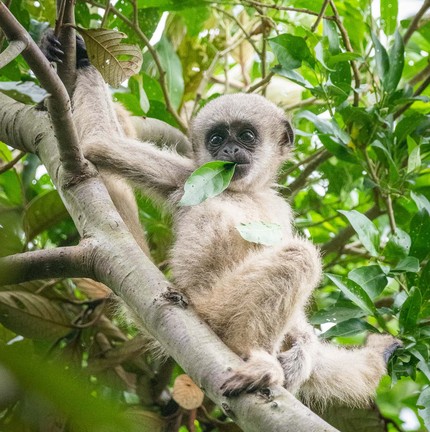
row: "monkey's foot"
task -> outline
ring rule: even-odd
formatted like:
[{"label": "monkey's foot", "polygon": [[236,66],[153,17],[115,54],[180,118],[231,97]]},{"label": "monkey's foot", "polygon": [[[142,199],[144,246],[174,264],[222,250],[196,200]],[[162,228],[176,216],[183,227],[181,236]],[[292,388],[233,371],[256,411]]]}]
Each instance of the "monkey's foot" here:
[{"label": "monkey's foot", "polygon": [[301,343],[296,343],[288,350],[278,355],[278,359],[283,369],[284,375],[284,387],[293,394],[297,392],[302,384],[309,379],[312,369],[312,362],[311,355],[306,351]]},{"label": "monkey's foot", "polygon": [[403,346],[402,342],[394,337],[390,335],[386,334],[379,334],[370,334],[367,339],[366,343],[366,347],[376,351],[381,355],[386,363],[387,363],[394,352],[399,348]]},{"label": "monkey's foot", "polygon": [[224,396],[236,396],[244,392],[253,392],[275,385],[282,385],[284,380],[284,374],[281,366],[277,359],[266,352],[262,351],[253,351],[250,356],[242,366],[234,371],[231,377],[227,379],[221,387]]}]

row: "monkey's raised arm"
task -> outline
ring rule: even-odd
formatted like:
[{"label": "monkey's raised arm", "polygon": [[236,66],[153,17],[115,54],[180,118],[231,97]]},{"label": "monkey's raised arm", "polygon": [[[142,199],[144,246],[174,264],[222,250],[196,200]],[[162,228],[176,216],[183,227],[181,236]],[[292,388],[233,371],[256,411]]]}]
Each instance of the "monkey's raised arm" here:
[{"label": "monkey's raised arm", "polygon": [[74,118],[84,152],[87,158],[100,167],[129,180],[138,187],[146,191],[153,192],[166,199],[174,192],[183,186],[185,181],[195,168],[193,160],[178,155],[172,152],[158,149],[150,143],[129,139],[125,137],[117,118],[111,101],[111,97],[101,76],[95,68],[90,66],[78,69],[78,75],[73,100]]}]

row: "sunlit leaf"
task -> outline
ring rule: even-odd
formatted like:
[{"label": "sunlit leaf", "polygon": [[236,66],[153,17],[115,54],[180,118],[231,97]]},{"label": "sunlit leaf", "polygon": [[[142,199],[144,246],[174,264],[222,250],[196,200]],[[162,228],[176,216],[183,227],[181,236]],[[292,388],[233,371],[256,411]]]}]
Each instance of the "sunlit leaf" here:
[{"label": "sunlit leaf", "polygon": [[273,38],[269,39],[269,43],[281,66],[286,70],[298,69],[305,60],[309,65],[313,66],[315,62],[308,47],[304,38],[287,34],[282,34]]},{"label": "sunlit leaf", "polygon": [[352,336],[366,331],[377,332],[377,329],[372,326],[364,321],[356,318],[352,318],[350,319],[339,323],[332,327],[321,335],[323,338],[340,337]]},{"label": "sunlit leaf", "polygon": [[277,244],[282,240],[282,228],[279,224],[263,222],[261,220],[260,222],[242,223],[236,227],[242,237],[246,240],[250,242],[264,245],[269,246]]},{"label": "sunlit leaf", "polygon": [[380,241],[380,234],[378,230],[374,224],[364,215],[355,210],[349,211],[345,211],[339,210],[339,212],[346,216],[354,229],[363,245],[370,254],[375,257],[379,255],[378,252]]},{"label": "sunlit leaf", "polygon": [[207,199],[218,195],[228,187],[233,176],[236,164],[232,162],[218,161],[212,161],[203,165],[193,172],[187,180],[184,186],[185,193],[179,203],[182,206],[188,206],[200,204]]},{"label": "sunlit leaf", "polygon": [[380,0],[381,22],[383,28],[386,35],[390,35],[393,34],[397,27],[398,2],[397,0]]},{"label": "sunlit leaf", "polygon": [[114,87],[118,87],[126,79],[139,72],[142,64],[142,53],[140,48],[134,45],[121,44],[121,39],[128,37],[123,33],[108,29],[89,29],[77,28],[84,40],[90,61],[99,71],[107,83]]},{"label": "sunlit leaf", "polygon": [[376,314],[376,308],[366,291],[353,281],[343,277],[332,274],[325,274],[345,295],[348,298],[352,301],[363,310],[372,315]]},{"label": "sunlit leaf", "polygon": [[366,291],[370,298],[374,298],[378,296],[383,291],[386,286],[388,282],[387,278],[385,274],[382,270],[380,266],[376,265],[372,265],[370,266],[364,266],[353,270],[348,274],[348,278],[358,284],[362,288]]}]

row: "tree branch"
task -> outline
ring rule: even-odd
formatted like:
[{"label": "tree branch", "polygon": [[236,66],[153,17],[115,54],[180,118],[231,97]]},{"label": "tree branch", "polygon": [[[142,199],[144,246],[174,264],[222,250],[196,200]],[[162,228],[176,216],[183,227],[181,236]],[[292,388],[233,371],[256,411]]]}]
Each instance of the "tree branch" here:
[{"label": "tree branch", "polygon": [[419,23],[421,19],[425,13],[430,7],[430,0],[425,0],[422,6],[416,14],[410,25],[403,38],[404,45],[406,45],[414,32],[417,30]]},{"label": "tree branch", "polygon": [[27,45],[24,41],[18,40],[14,40],[16,41],[11,41],[4,51],[0,54],[0,69],[7,65],[8,64],[21,54],[24,49],[25,49]]},{"label": "tree branch", "polygon": [[1,174],[7,171],[13,167],[24,157],[26,153],[24,152],[20,152],[18,155],[9,162],[4,164],[0,166],[0,174]]},{"label": "tree branch", "polygon": [[92,175],[91,171],[88,164],[84,158],[81,150],[78,144],[78,136],[72,120],[71,107],[70,100],[60,79],[35,43],[28,34],[2,2],[0,2],[0,25],[6,36],[11,41],[21,41],[26,44],[26,48],[22,53],[24,58],[39,80],[41,84],[50,95],[48,99],[48,110],[50,114],[57,139],[62,161],[62,167],[69,177],[69,181],[76,177]]},{"label": "tree branch", "polygon": [[80,246],[62,247],[51,249],[45,249],[8,256],[0,259],[0,285],[16,284],[32,280],[56,278],[81,277],[93,277],[92,271],[87,263],[91,262],[90,257],[93,252],[93,245],[89,242],[82,242]]}]

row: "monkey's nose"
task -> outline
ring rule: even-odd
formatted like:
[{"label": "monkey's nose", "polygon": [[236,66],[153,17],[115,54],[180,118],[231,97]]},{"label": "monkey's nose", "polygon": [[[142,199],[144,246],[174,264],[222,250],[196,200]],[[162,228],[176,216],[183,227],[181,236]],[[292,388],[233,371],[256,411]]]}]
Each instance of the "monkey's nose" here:
[{"label": "monkey's nose", "polygon": [[229,156],[233,156],[237,154],[238,153],[240,149],[239,146],[235,145],[228,145],[223,148],[222,153]]}]

